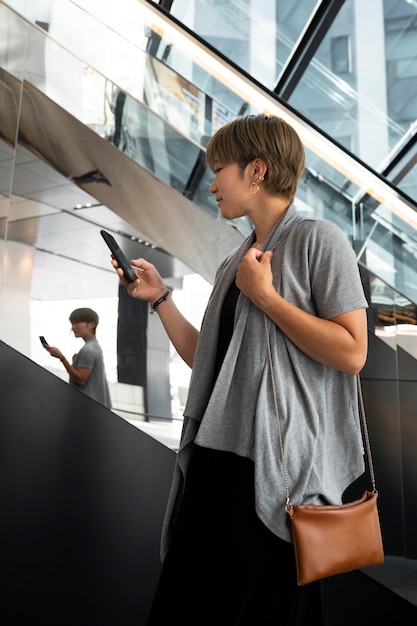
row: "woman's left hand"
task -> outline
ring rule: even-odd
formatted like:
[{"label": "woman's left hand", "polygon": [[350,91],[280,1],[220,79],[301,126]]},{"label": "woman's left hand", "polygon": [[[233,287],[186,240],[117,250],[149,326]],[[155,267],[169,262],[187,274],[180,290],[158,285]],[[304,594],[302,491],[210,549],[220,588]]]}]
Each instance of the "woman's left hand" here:
[{"label": "woman's left hand", "polygon": [[238,267],[236,277],[236,284],[240,291],[247,297],[257,306],[261,308],[266,299],[276,292],[273,286],[273,278],[271,266],[272,251],[263,252],[252,246],[246,253]]}]

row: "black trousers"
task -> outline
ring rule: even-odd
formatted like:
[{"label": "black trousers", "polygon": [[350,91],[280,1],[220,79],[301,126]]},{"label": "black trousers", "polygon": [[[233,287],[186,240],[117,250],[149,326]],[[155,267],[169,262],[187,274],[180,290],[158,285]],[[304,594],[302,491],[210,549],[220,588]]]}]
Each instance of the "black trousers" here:
[{"label": "black trousers", "polygon": [[148,619],[147,626],[161,626],[177,619],[184,626],[295,626],[326,625],[326,581],[297,587],[293,546],[271,533],[255,513],[254,486],[254,467],[252,461],[230,453],[206,449],[195,445],[183,499]]}]

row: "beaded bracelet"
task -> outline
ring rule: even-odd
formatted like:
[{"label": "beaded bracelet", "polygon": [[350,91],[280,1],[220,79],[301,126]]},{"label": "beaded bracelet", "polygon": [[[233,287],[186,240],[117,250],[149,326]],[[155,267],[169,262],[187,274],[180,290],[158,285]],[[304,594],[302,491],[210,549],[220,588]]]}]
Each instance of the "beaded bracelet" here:
[{"label": "beaded bracelet", "polygon": [[166,293],[155,302],[154,303],[150,305],[150,313],[151,315],[155,313],[157,308],[160,304],[166,300],[170,293],[169,289],[167,289]]}]

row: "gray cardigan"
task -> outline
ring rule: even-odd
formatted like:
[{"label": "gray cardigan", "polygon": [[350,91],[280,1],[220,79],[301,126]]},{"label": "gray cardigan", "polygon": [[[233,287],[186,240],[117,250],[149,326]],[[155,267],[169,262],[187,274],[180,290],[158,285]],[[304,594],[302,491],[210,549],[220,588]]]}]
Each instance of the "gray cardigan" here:
[{"label": "gray cardigan", "polygon": [[[285,507],[285,494],[276,420],[267,353],[263,313],[242,294],[238,297],[232,338],[214,387],[212,383],[221,310],[226,293],[235,277],[238,264],[253,242],[252,234],[225,259],[218,269],[213,289],[205,313],[196,352],[184,416],[183,431],[162,533],[161,558],[165,558],[172,522],[181,499],[193,440],[201,446],[235,453],[253,460],[255,465],[256,512],[266,526],[283,540],[292,541]],[[343,490],[364,471],[363,448],[359,422],[355,378],[316,362],[300,350],[268,319],[291,502],[340,503]],[[331,221],[301,217],[292,204],[266,241],[264,250],[274,249],[272,266],[275,288],[284,298],[310,313],[326,319],[357,308],[367,307],[354,252],[343,232]]]}]

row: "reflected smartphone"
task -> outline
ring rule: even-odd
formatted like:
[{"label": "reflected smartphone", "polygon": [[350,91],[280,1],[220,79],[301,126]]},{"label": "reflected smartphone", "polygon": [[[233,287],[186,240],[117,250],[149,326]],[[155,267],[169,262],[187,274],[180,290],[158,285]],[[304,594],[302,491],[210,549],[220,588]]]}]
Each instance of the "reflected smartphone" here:
[{"label": "reflected smartphone", "polygon": [[112,253],[119,266],[123,271],[125,278],[130,282],[134,282],[137,278],[130,264],[125,255],[121,249],[112,235],[104,230],[99,230],[102,236]]},{"label": "reflected smartphone", "polygon": [[39,336],[40,342],[41,340],[42,345],[49,345],[44,336]]}]

